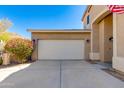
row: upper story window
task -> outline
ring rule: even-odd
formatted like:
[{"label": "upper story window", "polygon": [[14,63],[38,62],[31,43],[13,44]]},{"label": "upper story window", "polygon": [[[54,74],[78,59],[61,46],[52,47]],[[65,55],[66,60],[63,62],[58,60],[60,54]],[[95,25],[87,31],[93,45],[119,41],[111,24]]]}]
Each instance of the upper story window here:
[{"label": "upper story window", "polygon": [[89,24],[90,20],[90,16],[88,14],[87,19],[87,24]]}]

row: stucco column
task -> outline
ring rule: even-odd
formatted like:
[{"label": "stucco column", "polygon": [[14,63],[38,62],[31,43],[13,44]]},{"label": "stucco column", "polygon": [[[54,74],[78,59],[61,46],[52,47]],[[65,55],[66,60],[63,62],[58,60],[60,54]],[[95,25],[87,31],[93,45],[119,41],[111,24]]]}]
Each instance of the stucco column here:
[{"label": "stucco column", "polygon": [[91,35],[91,51],[89,55],[90,56],[90,60],[99,60],[99,30],[98,32],[99,28],[98,24],[92,24],[92,25],[91,29],[92,27]]},{"label": "stucco column", "polygon": [[117,67],[117,14],[115,13],[113,13],[113,54],[112,63],[112,67],[116,69]]},{"label": "stucco column", "polygon": [[123,23],[124,19],[124,15],[122,14],[115,14],[114,12],[113,17],[113,38],[114,36],[113,41],[113,48],[114,46],[113,51],[113,58],[112,67],[117,70],[124,72],[124,49],[123,51],[124,47],[123,39],[124,35],[124,30],[123,32],[124,28]]},{"label": "stucco column", "polygon": [[116,62],[115,64],[116,61],[117,53],[117,39],[116,35],[117,27],[117,14],[115,13],[113,13],[113,60],[112,58],[113,63],[112,64],[113,68],[117,68],[115,66]]},{"label": "stucco column", "polygon": [[117,37],[116,33],[117,29],[117,14],[115,13],[113,13],[113,57],[116,57],[117,55]]}]

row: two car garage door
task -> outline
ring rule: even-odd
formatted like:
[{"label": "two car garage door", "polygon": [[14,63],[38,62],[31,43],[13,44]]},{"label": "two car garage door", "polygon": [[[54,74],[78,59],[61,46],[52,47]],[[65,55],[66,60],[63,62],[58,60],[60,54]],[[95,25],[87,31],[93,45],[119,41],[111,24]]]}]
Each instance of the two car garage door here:
[{"label": "two car garage door", "polygon": [[38,40],[38,59],[41,60],[65,60],[80,59],[84,59],[84,40]]}]

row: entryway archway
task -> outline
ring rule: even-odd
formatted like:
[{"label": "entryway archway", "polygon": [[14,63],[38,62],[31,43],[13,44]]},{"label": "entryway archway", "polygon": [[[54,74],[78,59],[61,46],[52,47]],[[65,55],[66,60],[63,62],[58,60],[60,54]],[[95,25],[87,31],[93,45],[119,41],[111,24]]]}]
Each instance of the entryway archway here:
[{"label": "entryway archway", "polygon": [[112,62],[113,52],[113,14],[108,11],[105,12],[97,17],[96,16],[96,20],[93,21],[92,26],[92,30],[93,30],[91,34],[91,52],[90,56],[91,60],[99,60],[103,62]]}]

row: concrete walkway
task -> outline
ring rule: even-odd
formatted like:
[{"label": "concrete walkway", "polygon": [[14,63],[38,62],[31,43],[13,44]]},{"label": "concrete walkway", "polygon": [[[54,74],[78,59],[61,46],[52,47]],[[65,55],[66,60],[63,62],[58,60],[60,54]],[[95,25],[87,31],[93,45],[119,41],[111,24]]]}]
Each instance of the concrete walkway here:
[{"label": "concrete walkway", "polygon": [[124,82],[116,78],[101,70],[103,68],[107,68],[103,66],[98,64],[89,64],[88,62],[82,61],[40,61],[38,62],[32,63],[30,66],[11,75],[0,83],[0,87],[7,87],[26,88],[61,88],[96,88],[94,87],[98,88],[117,87],[124,87]]}]

